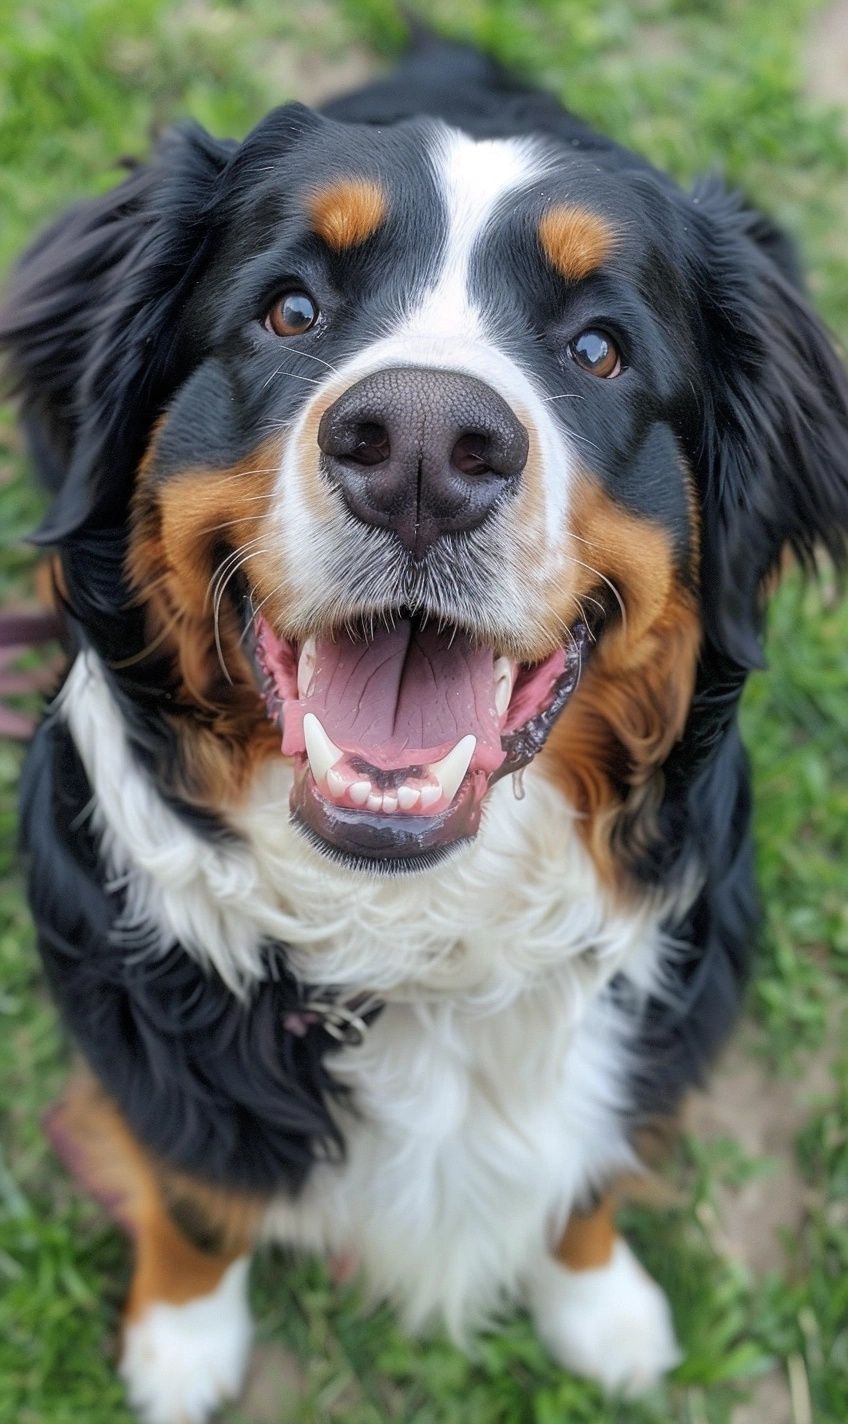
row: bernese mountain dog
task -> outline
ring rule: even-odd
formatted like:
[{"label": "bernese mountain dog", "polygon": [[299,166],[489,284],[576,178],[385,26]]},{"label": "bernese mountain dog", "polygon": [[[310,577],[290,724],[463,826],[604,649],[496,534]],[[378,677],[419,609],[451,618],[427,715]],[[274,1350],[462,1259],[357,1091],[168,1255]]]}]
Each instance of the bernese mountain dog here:
[{"label": "bernese mountain dog", "polygon": [[555,1359],[615,1392],[638,1393],[680,1359],[667,1301],[614,1229],[615,1184],[640,1168],[646,1129],[671,1118],[735,1021],[757,932],[748,773],[736,715],[747,674],[762,663],[764,599],[788,550],[804,565],[843,554],[848,523],[848,381],[803,292],[790,243],[770,221],[714,179],[687,190],[471,50],[423,40],[392,75],[316,113],[295,103],[274,110],[240,144],[182,127],[108,194],[79,204],[35,240],[13,277],[1,327],[35,464],[55,496],[37,539],[51,548],[71,658],[27,758],[21,802],[31,901],[47,975],[83,1065],[47,1123],[59,1151],[133,1238],[135,1258],[120,1364],[132,1403],[145,1424],[198,1424],[239,1389],[249,1353],[248,1259],[264,1239],[356,1263],[371,1297],[393,1301],[411,1330],[439,1321],[460,1341],[511,1301],[524,1302]]}]

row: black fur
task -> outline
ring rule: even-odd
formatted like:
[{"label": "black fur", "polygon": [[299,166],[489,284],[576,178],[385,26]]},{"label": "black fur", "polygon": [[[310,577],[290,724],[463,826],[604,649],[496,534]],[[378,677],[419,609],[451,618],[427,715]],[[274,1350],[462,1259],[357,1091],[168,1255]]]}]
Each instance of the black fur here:
[{"label": "black fur", "polygon": [[28,853],[30,899],[39,929],[40,948],[50,984],[70,1031],[140,1139],[163,1160],[213,1183],[268,1193],[283,1186],[296,1191],[316,1158],[338,1155],[342,1145],[326,1104],[341,1095],[323,1063],[325,1053],[338,1045],[318,1026],[302,1037],[285,1030],[284,1017],[303,1010],[307,991],[291,977],[279,947],[268,946],[269,976],[245,1006],[213,973],[205,973],[177,944],[161,955],[131,944],[117,927],[123,906],[120,893],[107,888],[91,824],[90,789],[72,741],[59,715],[51,712],[41,725],[29,754],[22,783],[22,833]]},{"label": "black fur", "polygon": [[[703,653],[687,732],[663,769],[659,836],[634,867],[647,886],[702,870],[705,886],[692,910],[667,928],[686,949],[669,968],[669,996],[646,1006],[634,1094],[639,1118],[670,1112],[685,1087],[697,1079],[736,1017],[757,933],[748,772],[736,725],[745,676],[762,661],[762,582],[788,544],[808,566],[820,547],[841,561],[848,518],[848,384],[823,328],[805,302],[789,244],[768,222],[714,182],[683,194],[670,180],[478,55],[427,40],[396,74],[314,115],[296,105],[273,112],[240,147],[187,128],[173,136],[117,190],[62,217],[25,256],[0,323],[36,464],[57,498],[39,536],[60,548],[76,644],[94,648],[104,661],[135,751],[162,795],[204,835],[229,834],[216,818],[173,797],[173,718],[198,714],[178,701],[169,666],[152,656],[120,669],[145,641],[123,579],[126,518],[136,468],[158,415],[174,413],[158,453],[157,477],[165,479],[190,458],[225,466],[253,447],[259,417],[285,418],[297,409],[304,389],[266,391],[274,357],[244,313],[260,314],[289,263],[308,275],[326,307],[346,314],[331,360],[369,340],[401,290],[422,281],[442,217],[432,177],[421,159],[421,116],[441,117],[479,137],[541,133],[560,149],[569,192],[621,217],[635,242],[621,253],[618,275],[589,282],[569,320],[595,305],[616,313],[636,351],[648,353],[641,385],[614,409],[599,389],[572,411],[599,447],[597,472],[617,499],[667,528],[685,565],[692,539],[682,484],[665,478],[678,449],[696,478],[701,506]],[[281,1031],[281,1015],[304,997],[285,967],[284,946],[267,947],[276,972],[245,1007],[178,948],[156,961],[119,953],[109,940],[121,903],[108,891],[84,814],[89,790],[61,720],[50,714],[33,747],[22,792],[32,900],[48,972],[69,1026],[140,1137],[166,1160],[217,1181],[263,1190],[299,1183],[316,1155],[340,1148],[326,1107],[334,1092],[323,1033],[296,1041]],[[374,245],[332,261],[318,255],[288,209],[288,195],[317,174],[364,170],[379,152],[380,173],[407,195]],[[533,221],[531,210],[506,218],[489,255],[503,279],[480,290],[507,337],[553,308],[553,278],[541,268],[520,272],[523,308],[516,307],[512,234]],[[554,331],[526,343],[521,358],[541,382],[562,382]],[[361,318],[345,293],[369,296],[371,316]],[[622,978],[610,992],[629,994]]]}]

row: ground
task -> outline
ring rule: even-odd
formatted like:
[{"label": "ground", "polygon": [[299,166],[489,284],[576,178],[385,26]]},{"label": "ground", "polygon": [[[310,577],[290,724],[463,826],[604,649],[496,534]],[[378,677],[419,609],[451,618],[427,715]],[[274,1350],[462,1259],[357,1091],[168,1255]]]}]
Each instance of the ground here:
[{"label": "ground", "polygon": [[[466,1358],[442,1341],[409,1343],[386,1314],[362,1315],[353,1286],[335,1291],[320,1267],[271,1256],[255,1272],[259,1343],[248,1398],[227,1424],[383,1424],[677,1424],[843,1424],[848,1415],[848,1065],[844,1048],[848,937],[844,891],[848,828],[848,739],[845,735],[848,609],[839,607],[832,579],[807,592],[790,573],[770,619],[769,672],[754,677],[745,705],[745,727],[756,771],[758,849],[767,923],[746,1025],[720,1068],[710,1095],[692,1106],[687,1133],[665,1172],[663,1209],[632,1208],[631,1235],[671,1296],[687,1358],[663,1392],[643,1405],[614,1405],[549,1366],[520,1317]],[[434,23],[471,36],[557,91],[586,116],[686,180],[719,166],[797,236],[807,260],[815,299],[835,332],[848,337],[848,107],[848,6],[803,0],[506,0],[476,0],[461,9],[445,0],[427,10]],[[269,104],[291,97],[314,99],[386,63],[402,39],[402,25],[388,0],[183,0],[0,0],[0,267],[5,268],[40,223],[69,200],[110,185],[120,156],[143,152],[152,132],[187,113],[218,133],[242,134]],[[13,849],[14,791],[21,750],[0,742],[0,1418],[28,1424],[128,1424],[113,1368],[116,1314],[127,1273],[126,1247],[94,1209],[77,1197],[46,1148],[37,1121],[61,1080],[67,1052],[40,982]],[[18,437],[8,414],[0,418],[0,600],[28,593],[32,560],[21,539],[37,516]]]}]

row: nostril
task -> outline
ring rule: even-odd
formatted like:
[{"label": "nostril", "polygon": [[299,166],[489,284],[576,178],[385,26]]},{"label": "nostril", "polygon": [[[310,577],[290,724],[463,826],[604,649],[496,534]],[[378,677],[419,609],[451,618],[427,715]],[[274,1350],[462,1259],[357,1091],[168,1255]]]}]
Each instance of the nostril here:
[{"label": "nostril", "polygon": [[490,439],[486,434],[478,432],[468,432],[457,440],[452,450],[450,464],[460,473],[469,476],[483,476],[492,472],[492,467],[489,460],[490,450]]},{"label": "nostril", "polygon": [[391,451],[389,435],[385,427],[379,423],[363,422],[352,426],[347,449],[340,453],[343,459],[362,466],[372,466],[380,464],[389,459]]}]

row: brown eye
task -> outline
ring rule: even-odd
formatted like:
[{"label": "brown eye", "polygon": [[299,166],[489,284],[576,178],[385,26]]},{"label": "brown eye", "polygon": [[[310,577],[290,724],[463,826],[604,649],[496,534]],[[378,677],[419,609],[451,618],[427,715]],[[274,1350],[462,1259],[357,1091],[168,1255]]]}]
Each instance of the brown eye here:
[{"label": "brown eye", "polygon": [[619,350],[610,336],[600,329],[588,328],[582,332],[570,342],[567,349],[572,359],[585,371],[595,376],[607,379],[617,376],[621,370],[621,358]]},{"label": "brown eye", "polygon": [[285,293],[274,303],[266,318],[266,327],[282,338],[303,334],[314,325],[319,315],[317,306],[311,297],[303,290],[293,290]]}]

